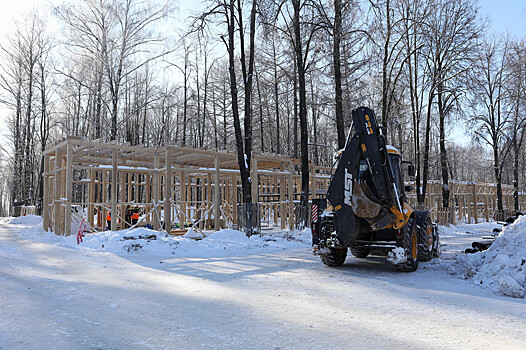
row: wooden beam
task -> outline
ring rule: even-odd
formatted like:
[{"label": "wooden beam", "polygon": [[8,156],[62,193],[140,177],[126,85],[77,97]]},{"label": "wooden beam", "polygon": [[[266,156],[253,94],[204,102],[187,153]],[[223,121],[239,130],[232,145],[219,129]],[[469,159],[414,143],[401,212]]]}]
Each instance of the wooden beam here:
[{"label": "wooden beam", "polygon": [[220,230],[220,213],[221,215],[220,209],[221,205],[220,190],[220,166],[219,157],[215,155],[214,161],[216,170],[215,175],[214,184],[215,188],[215,199],[214,197],[215,204],[214,225],[215,231]]},{"label": "wooden beam", "polygon": [[[47,232],[50,226],[49,203],[49,176],[43,176],[43,200],[42,207],[43,225],[43,229]],[[49,168],[50,156],[45,154],[44,159],[44,173],[49,172]]]},{"label": "wooden beam", "polygon": [[160,213],[160,205],[159,207],[160,199],[160,173],[158,169],[160,165],[159,157],[155,155],[154,162],[154,167],[156,170],[154,176],[153,183],[154,181],[153,188],[153,201],[155,206],[156,204],[157,208],[155,211],[158,213],[153,215],[154,229],[157,230],[160,228],[160,223],[159,219]]},{"label": "wooden beam", "polygon": [[113,149],[112,154],[112,166],[113,166],[112,170],[111,193],[111,230],[116,232],[117,228],[117,183],[118,153],[118,149]]},{"label": "wooden beam", "polygon": [[[93,170],[89,170],[90,178],[90,182],[88,192],[89,190],[88,201],[90,202],[94,202],[95,200],[95,171]],[[91,226],[94,227],[94,205],[89,203],[88,208],[88,221]]]},{"label": "wooden beam", "polygon": [[65,227],[64,234],[67,236],[71,235],[71,227],[72,219],[71,214],[72,190],[73,186],[72,185],[73,177],[72,158],[73,154],[72,149],[73,145],[67,142],[66,149],[66,187],[65,196],[66,200],[65,205]]},{"label": "wooden beam", "polygon": [[[101,172],[103,177],[103,184],[101,189],[102,195],[102,202],[106,204],[107,204],[108,200],[107,201],[108,189],[108,182],[107,175],[108,175],[106,170],[105,170]],[[103,223],[103,227],[106,227],[107,223],[106,222],[107,210],[103,209],[102,215],[103,215],[102,219]],[[107,228],[111,230],[111,226]]]},{"label": "wooden beam", "polygon": [[[127,201],[126,199],[126,184],[130,182],[130,177],[129,179],[130,174],[122,172],[120,174],[120,202],[124,202],[128,201],[129,203],[129,197]],[[125,219],[126,217],[125,213],[126,209],[126,205],[122,204],[120,209],[121,225],[121,229],[127,228],[126,227]]]},{"label": "wooden beam", "polygon": [[164,216],[164,223],[166,232],[169,234],[171,233],[171,210],[172,182],[173,182],[171,170],[172,169],[171,164],[171,156],[170,158],[171,153],[170,149],[166,149],[165,154],[165,193]]},{"label": "wooden beam", "polygon": [[62,206],[60,200],[62,197],[62,177],[61,172],[57,169],[61,168],[62,158],[62,154],[57,150],[55,157],[55,166],[54,189],[54,197],[53,204],[54,216],[53,229],[54,233],[58,235],[62,235],[62,215],[61,217],[62,210]]},{"label": "wooden beam", "polygon": [[252,165],[251,168],[251,174],[250,174],[252,182],[252,190],[251,188],[252,196],[252,202],[257,203],[259,200],[259,196],[258,191],[259,187],[258,168],[258,158],[256,157],[252,157],[251,160]]}]

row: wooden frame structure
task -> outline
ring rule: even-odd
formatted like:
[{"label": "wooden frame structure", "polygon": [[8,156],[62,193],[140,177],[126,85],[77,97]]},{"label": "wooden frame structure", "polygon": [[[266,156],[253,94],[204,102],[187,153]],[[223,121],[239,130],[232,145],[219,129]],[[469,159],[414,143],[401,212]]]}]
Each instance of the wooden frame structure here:
[{"label": "wooden frame structure", "polygon": [[[77,137],[68,137],[44,152],[44,170],[43,227],[60,235],[71,235],[72,222],[84,219],[90,231],[98,231],[106,229],[106,215],[111,214],[111,231],[126,227],[146,225],[172,233],[173,225],[182,229],[186,223],[199,230],[212,228],[216,230],[237,224],[237,206],[241,191],[237,156],[233,153],[174,146],[154,148],[84,140]],[[251,174],[253,194],[257,192],[263,219],[283,229],[295,227],[294,207],[298,201],[300,189],[300,176],[295,170],[300,161],[290,158],[272,155],[252,154]],[[324,195],[330,178],[330,169],[311,165],[311,194]],[[141,219],[134,225],[128,221],[124,214],[129,206],[141,211]]]},{"label": "wooden frame structure", "polygon": [[[437,220],[439,224],[443,225],[456,224],[457,222],[478,223],[481,219],[486,221],[486,222],[503,218],[499,216],[497,205],[496,184],[451,181],[449,185],[450,193],[450,208],[442,208],[442,186],[440,182],[436,181],[430,181],[428,183],[424,206],[431,211],[431,217]],[[504,212],[500,215],[505,217],[515,215],[513,194],[515,189],[510,185],[502,184],[502,195]],[[519,193],[519,208],[522,212],[526,210],[526,193]],[[416,192],[408,192],[409,203],[414,209],[417,205]],[[414,188],[414,183],[410,183]]]},{"label": "wooden frame structure", "polygon": [[[84,219],[90,231],[100,231],[106,229],[106,214],[110,213],[112,219],[110,229],[115,230],[127,227],[150,225],[157,230],[164,229],[170,233],[189,225],[198,230],[232,227],[238,223],[237,205],[242,197],[236,153],[171,146],[152,148],[96,141],[89,141],[76,137],[68,137],[44,152],[44,170],[43,227],[60,235],[71,235],[73,223]],[[295,214],[301,186],[301,178],[298,172],[299,160],[281,156],[253,154],[251,162],[252,193],[257,195],[262,225],[291,230],[297,224]],[[441,185],[437,180],[428,183],[425,207],[431,210],[431,216],[441,224],[455,223],[459,221],[477,222],[481,219],[488,221],[496,218],[496,185],[486,184],[450,182],[451,208],[441,209]],[[310,164],[311,196],[325,196],[328,187],[331,169]],[[513,214],[513,186],[503,184],[504,215]],[[135,226],[124,214],[129,206],[140,210],[141,217]],[[519,196],[520,210],[526,210],[526,194],[522,192]],[[409,204],[416,208],[416,194],[408,192]]]}]

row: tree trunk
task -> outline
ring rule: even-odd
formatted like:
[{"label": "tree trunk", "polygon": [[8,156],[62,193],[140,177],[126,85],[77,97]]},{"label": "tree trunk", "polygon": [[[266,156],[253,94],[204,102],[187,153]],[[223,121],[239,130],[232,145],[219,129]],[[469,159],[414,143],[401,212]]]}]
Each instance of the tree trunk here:
[{"label": "tree trunk", "polygon": [[265,152],[264,135],[264,131],[263,112],[263,108],[261,91],[260,86],[260,78],[259,73],[256,69],[256,82],[258,95],[259,103],[259,108],[260,124],[261,152]]},{"label": "tree trunk", "polygon": [[300,128],[301,136],[300,140],[301,144],[301,191],[300,206],[307,206],[309,195],[309,178],[308,155],[308,143],[307,120],[306,97],[306,92],[305,71],[303,59],[303,51],[301,38],[300,17],[300,0],[293,0],[294,14],[294,19],[293,23],[295,38],[295,50],[298,74],[299,109]]},{"label": "tree trunk", "polygon": [[248,203],[252,202],[250,171],[250,163],[244,149],[243,141],[240,123],[239,114],[238,97],[237,84],[235,72],[234,37],[235,31],[234,25],[235,19],[234,12],[235,0],[230,0],[228,7],[228,14],[226,19],[228,24],[228,43],[227,47],[229,58],[229,67],[230,89],[232,100],[232,114],[234,121],[234,126],[236,142],[236,146],[242,186],[243,200],[244,203]]},{"label": "tree trunk", "polygon": [[387,75],[389,56],[389,48],[391,31],[390,12],[390,1],[386,0],[385,7],[386,5],[386,40],[384,46],[383,60],[382,71],[382,126],[384,129],[385,136],[387,139],[388,110],[388,92],[389,88],[388,79],[388,73]]},{"label": "tree trunk", "polygon": [[294,104],[294,112],[293,117],[294,115],[293,126],[293,141],[294,145],[293,152],[293,158],[298,159],[298,71],[297,62],[294,58],[294,78],[293,82],[294,86],[293,90],[294,96],[293,102]]},{"label": "tree trunk", "polygon": [[276,153],[281,155],[280,140],[280,123],[279,104],[279,100],[278,79],[277,66],[276,57],[275,38],[273,38],[273,51],[274,85],[274,96],[275,104],[276,126]]},{"label": "tree trunk", "polygon": [[431,90],[429,93],[427,109],[426,129],[425,134],[425,140],[423,160],[423,174],[421,202],[420,205],[425,205],[425,199],[427,187],[428,178],[429,174],[429,164],[430,142],[431,118],[431,112],[432,104],[434,97],[433,93],[434,89],[434,86],[431,86]]},{"label": "tree trunk", "polygon": [[343,110],[343,101],[341,69],[341,63],[340,48],[342,32],[342,0],[334,0],[334,7],[335,15],[334,22],[333,45],[333,60],[335,84],[335,112],[337,133],[338,149],[343,149],[346,141],[345,136]]},{"label": "tree trunk", "polygon": [[442,204],[443,208],[449,208],[449,197],[450,193],[448,179],[449,181],[449,175],[447,163],[447,156],[445,144],[445,115],[443,97],[443,84],[441,81],[438,85],[437,96],[438,101],[439,119],[439,138],[440,156],[440,160],[442,176]]}]

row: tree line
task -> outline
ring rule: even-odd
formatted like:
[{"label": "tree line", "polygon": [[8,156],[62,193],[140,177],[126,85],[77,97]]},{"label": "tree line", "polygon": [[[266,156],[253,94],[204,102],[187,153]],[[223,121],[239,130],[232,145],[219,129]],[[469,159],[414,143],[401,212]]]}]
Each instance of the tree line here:
[{"label": "tree line", "polygon": [[[332,166],[335,152],[344,147],[353,108],[363,105],[373,108],[389,140],[416,168],[417,201],[424,202],[428,180],[441,180],[444,208],[450,205],[449,183],[453,180],[497,183],[498,208],[502,210],[502,183],[514,184],[517,208],[519,191],[524,191],[526,156],[523,145],[526,119],[526,39],[490,33],[488,21],[480,16],[477,0],[208,0],[182,24],[173,18],[176,11],[171,1],[137,0],[84,0],[63,2],[57,6],[35,10],[14,24],[10,35],[0,49],[0,101],[7,113],[7,145],[3,144],[0,192],[1,215],[13,204],[41,204],[42,192],[43,150],[67,135],[153,147],[171,144],[190,147],[237,151],[244,203],[253,201],[250,183],[250,158],[253,151],[301,158],[302,187],[301,203],[307,205],[310,160],[319,165]],[[470,141],[458,142],[466,130]],[[56,21],[58,29],[50,30],[48,23]]]}]

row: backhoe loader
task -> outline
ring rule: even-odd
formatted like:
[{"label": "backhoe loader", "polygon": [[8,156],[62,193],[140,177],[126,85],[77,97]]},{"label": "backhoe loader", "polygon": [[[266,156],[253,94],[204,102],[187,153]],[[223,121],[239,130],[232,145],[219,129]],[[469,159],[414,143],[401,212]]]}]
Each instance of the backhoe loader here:
[{"label": "backhoe loader", "polygon": [[313,235],[313,252],[320,256],[323,263],[329,266],[341,266],[345,261],[349,249],[355,257],[364,258],[370,255],[386,256],[389,261],[393,262],[399,271],[416,271],[419,261],[428,261],[439,254],[439,240],[437,227],[432,222],[428,210],[413,210],[407,203],[406,191],[411,191],[413,187],[404,185],[402,163],[407,163],[408,176],[414,176],[414,166],[409,162],[403,162],[399,150],[386,144],[384,130],[378,126],[373,110],[362,106],[352,111],[352,122],[345,146],[339,153],[336,167],[332,175],[327,194],[327,202],[323,206],[328,207],[312,225]]}]

